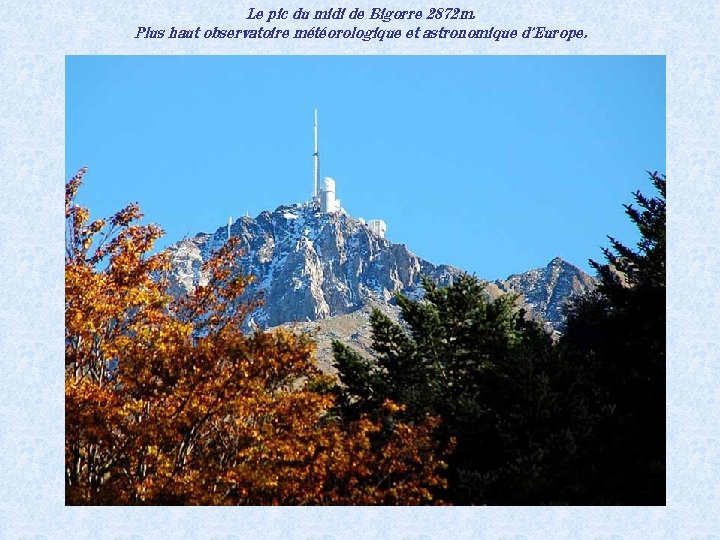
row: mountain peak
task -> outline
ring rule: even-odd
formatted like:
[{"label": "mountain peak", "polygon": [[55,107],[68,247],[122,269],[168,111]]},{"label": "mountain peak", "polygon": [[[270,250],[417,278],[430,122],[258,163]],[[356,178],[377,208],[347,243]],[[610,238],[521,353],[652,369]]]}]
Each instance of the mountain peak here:
[{"label": "mountain peak", "polygon": [[219,228],[212,234],[196,236],[191,242],[185,240],[169,247],[173,268],[170,278],[176,292],[181,294],[189,291],[206,280],[201,271],[202,264],[232,236],[239,238],[243,254],[237,261],[238,269],[256,278],[247,290],[250,295],[263,294],[264,305],[253,312],[251,320],[262,327],[275,326],[287,322],[313,320],[350,313],[371,302],[393,303],[396,291],[415,296],[422,294],[420,276],[427,275],[442,284],[447,284],[460,274],[460,270],[445,266],[437,266],[418,257],[401,244],[392,243],[384,237],[384,230],[352,217],[340,208],[333,212],[322,212],[315,203],[280,205],[273,211],[263,211],[255,219],[246,217]]},{"label": "mountain peak", "polygon": [[577,267],[569,263],[557,255],[543,268],[538,268],[509,276],[504,283],[504,290],[520,293],[527,304],[556,330],[560,330],[563,326],[568,305],[577,297],[595,288],[596,284],[594,279]]},{"label": "mountain peak", "polygon": [[[393,306],[397,291],[415,298],[424,294],[419,277],[426,275],[443,286],[450,283],[464,272],[454,267],[430,263],[414,254],[404,244],[394,243],[384,237],[384,229],[354,218],[339,207],[333,212],[324,212],[315,200],[311,202],[279,205],[274,211],[263,211],[254,218],[246,216],[219,228],[213,233],[202,233],[168,247],[173,268],[169,277],[176,294],[187,293],[208,280],[201,270],[202,264],[232,236],[239,239],[243,255],[236,261],[239,270],[256,278],[246,292],[253,297],[261,295],[265,303],[248,320],[264,328],[295,321],[305,322],[348,314],[371,305]],[[519,292],[529,308],[557,330],[563,325],[565,308],[570,298],[594,287],[593,278],[556,256],[546,267],[532,270],[489,285],[489,295],[494,296],[503,292]]]}]

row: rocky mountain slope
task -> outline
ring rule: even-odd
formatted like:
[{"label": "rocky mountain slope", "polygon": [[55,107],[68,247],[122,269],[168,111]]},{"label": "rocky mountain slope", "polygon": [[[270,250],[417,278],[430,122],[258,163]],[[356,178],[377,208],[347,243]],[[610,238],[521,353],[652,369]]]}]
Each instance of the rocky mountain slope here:
[{"label": "rocky mountain slope", "polygon": [[585,293],[595,288],[596,284],[593,278],[575,266],[556,256],[546,267],[529,270],[520,274],[514,274],[502,281],[494,282],[503,292],[514,292],[522,294],[524,302],[532,308],[533,313],[537,314],[555,330],[561,329],[565,319],[565,311],[568,304],[572,299]]},{"label": "rocky mountain slope", "polygon": [[[211,234],[200,233],[194,237],[181,240],[169,248],[173,268],[170,279],[176,293],[181,294],[204,282],[201,270],[202,263],[227,240],[229,234],[240,239],[244,254],[238,259],[238,269],[257,278],[247,291],[250,296],[261,294],[265,304],[255,311],[248,322],[265,328],[293,322],[309,327],[307,323],[341,317],[337,322],[338,329],[327,331],[350,339],[355,333],[359,344],[365,347],[368,335],[367,318],[371,307],[381,307],[397,317],[393,296],[397,290],[414,297],[423,295],[419,276],[426,275],[443,285],[452,281],[462,271],[449,265],[435,265],[416,256],[405,245],[393,243],[375,233],[361,220],[355,219],[343,212],[322,213],[311,203],[281,206],[272,212],[263,212],[255,218],[243,217],[229,227],[221,227]],[[532,312],[546,320],[554,330],[561,328],[564,307],[574,294],[581,294],[594,286],[593,280],[579,269],[557,257],[546,267],[511,276],[506,280],[488,283],[488,294],[493,296],[506,292],[519,292]],[[322,326],[330,328],[335,324],[329,321]]]},{"label": "rocky mountain slope", "polygon": [[[238,261],[238,267],[257,278],[248,291],[250,295],[261,293],[265,304],[252,315],[253,323],[263,327],[269,327],[292,321],[308,321],[351,313],[371,302],[390,303],[396,290],[411,295],[421,295],[420,276],[425,274],[444,285],[461,273],[458,269],[444,265],[436,266],[414,255],[405,245],[393,243],[371,231],[365,223],[344,213],[321,213],[311,204],[280,206],[273,212],[263,212],[255,218],[243,217],[231,225],[229,234],[240,239],[244,254]],[[200,270],[203,262],[228,239],[228,227],[221,227],[212,234],[201,234],[183,240],[170,247],[173,269],[170,279],[177,293],[186,292],[205,280]]]}]

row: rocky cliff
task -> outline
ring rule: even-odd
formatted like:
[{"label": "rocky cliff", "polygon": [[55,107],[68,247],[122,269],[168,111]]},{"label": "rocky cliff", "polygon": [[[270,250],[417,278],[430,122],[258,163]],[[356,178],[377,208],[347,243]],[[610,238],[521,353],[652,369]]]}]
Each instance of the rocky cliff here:
[{"label": "rocky cliff", "polygon": [[[372,232],[366,224],[342,212],[331,214],[319,213],[312,204],[280,206],[273,212],[263,212],[255,218],[243,217],[231,225],[229,234],[240,239],[244,254],[237,263],[243,272],[256,276],[248,291],[250,295],[262,293],[264,305],[252,315],[252,321],[262,327],[268,327],[291,321],[309,321],[350,313],[372,302],[391,303],[396,290],[412,296],[421,294],[420,275],[427,275],[442,284],[448,283],[461,271],[445,265],[436,266],[416,256],[403,245],[394,243]],[[199,269],[203,262],[228,239],[228,227],[221,227],[213,234],[201,234],[182,240],[169,248],[173,266],[171,281],[178,293],[186,292],[205,280]]]},{"label": "rocky cliff", "polygon": [[[263,212],[255,218],[243,217],[229,227],[220,227],[212,234],[203,233],[182,240],[169,247],[173,268],[170,278],[176,293],[181,294],[204,282],[201,270],[202,263],[227,240],[228,234],[239,239],[244,253],[238,261],[238,269],[257,278],[247,291],[250,296],[262,295],[265,304],[253,313],[249,322],[265,328],[295,321],[302,323],[367,311],[369,306],[393,306],[393,294],[398,291],[413,297],[422,296],[420,276],[425,274],[442,285],[450,282],[462,272],[453,266],[435,265],[416,256],[405,245],[393,243],[373,232],[363,221],[355,219],[343,212],[329,214],[319,212],[313,204],[282,205],[273,212]],[[572,296],[594,287],[593,280],[579,269],[556,257],[547,267],[511,276],[506,280],[487,284],[491,296],[507,292],[519,292],[532,311],[546,320],[554,330],[560,329],[564,318],[563,309]]]},{"label": "rocky cliff", "polygon": [[505,292],[516,292],[522,294],[525,303],[531,307],[534,313],[538,315],[547,322],[555,330],[561,330],[565,319],[567,306],[575,298],[595,288],[596,284],[594,279],[580,269],[556,256],[547,266],[512,275],[505,280],[495,282],[498,287]]}]

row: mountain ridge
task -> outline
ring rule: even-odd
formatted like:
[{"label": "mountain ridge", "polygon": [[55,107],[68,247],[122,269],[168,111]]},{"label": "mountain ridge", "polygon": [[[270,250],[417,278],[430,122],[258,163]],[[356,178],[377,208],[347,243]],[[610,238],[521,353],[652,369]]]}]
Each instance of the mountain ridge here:
[{"label": "mountain ridge", "polygon": [[[171,259],[170,283],[175,294],[184,294],[207,281],[201,270],[203,263],[232,236],[239,239],[243,253],[238,259],[238,267],[245,273],[255,276],[255,280],[248,288],[247,294],[254,297],[261,294],[265,303],[250,315],[247,323],[265,328],[296,322],[304,323],[350,314],[370,305],[394,305],[394,295],[398,292],[417,299],[423,294],[420,277],[424,275],[445,286],[465,272],[448,264],[434,264],[416,255],[404,244],[391,242],[362,220],[354,218],[342,210],[330,213],[320,211],[316,204],[309,202],[278,206],[274,211],[264,211],[254,218],[244,217],[211,233],[203,233],[178,241],[167,248]],[[487,292],[490,299],[504,293],[519,293],[528,310],[545,321],[553,331],[561,330],[566,306],[574,296],[587,292],[595,286],[593,278],[559,257],[554,257],[547,266],[512,275],[505,280],[487,281]]]}]

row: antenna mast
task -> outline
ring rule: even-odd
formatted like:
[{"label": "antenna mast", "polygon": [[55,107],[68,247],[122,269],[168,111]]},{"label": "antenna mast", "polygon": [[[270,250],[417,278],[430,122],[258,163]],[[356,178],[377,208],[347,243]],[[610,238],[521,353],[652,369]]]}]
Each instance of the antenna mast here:
[{"label": "antenna mast", "polygon": [[318,194],[319,172],[319,163],[318,140],[317,108],[314,111],[314,151],[313,155],[314,171],[314,187],[313,198],[317,199]]}]

